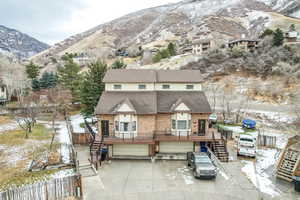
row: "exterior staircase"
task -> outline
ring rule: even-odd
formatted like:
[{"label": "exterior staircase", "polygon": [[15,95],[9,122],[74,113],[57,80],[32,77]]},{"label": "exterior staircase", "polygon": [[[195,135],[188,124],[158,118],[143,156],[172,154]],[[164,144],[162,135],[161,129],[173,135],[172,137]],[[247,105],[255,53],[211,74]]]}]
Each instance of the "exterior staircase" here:
[{"label": "exterior staircase", "polygon": [[298,162],[299,153],[295,151],[291,150],[287,150],[283,152],[283,156],[278,166],[277,171],[277,177],[288,181],[291,182],[293,181],[292,177],[293,179],[294,172]]},{"label": "exterior staircase", "polygon": [[91,163],[93,163],[97,161],[98,160],[98,156],[102,147],[104,138],[99,136],[100,135],[96,134],[89,124],[88,124],[86,120],[85,119],[85,124],[86,128],[90,134],[90,149]]},{"label": "exterior staircase", "polygon": [[222,162],[228,162],[229,160],[229,154],[226,147],[226,142],[223,140],[216,140],[212,143],[213,151],[214,155]]}]

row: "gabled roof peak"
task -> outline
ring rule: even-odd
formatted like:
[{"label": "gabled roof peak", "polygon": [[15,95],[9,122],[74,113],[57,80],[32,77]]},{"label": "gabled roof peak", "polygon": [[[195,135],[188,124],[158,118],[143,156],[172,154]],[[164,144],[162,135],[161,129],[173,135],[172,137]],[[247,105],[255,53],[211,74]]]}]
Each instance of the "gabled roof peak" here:
[{"label": "gabled roof peak", "polygon": [[115,111],[114,109],[114,113],[136,113],[136,110],[133,105],[129,98],[126,98],[117,105]]}]

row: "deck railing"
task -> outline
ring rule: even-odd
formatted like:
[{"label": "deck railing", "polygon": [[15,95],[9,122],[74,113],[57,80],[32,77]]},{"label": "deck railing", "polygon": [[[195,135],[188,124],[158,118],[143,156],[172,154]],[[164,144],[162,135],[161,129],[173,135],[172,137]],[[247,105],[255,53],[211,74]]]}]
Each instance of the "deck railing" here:
[{"label": "deck railing", "polygon": [[154,138],[154,132],[144,132],[146,133],[140,132],[118,132],[114,131],[108,136],[104,136],[104,139],[114,139],[128,141],[148,140],[153,140]]}]

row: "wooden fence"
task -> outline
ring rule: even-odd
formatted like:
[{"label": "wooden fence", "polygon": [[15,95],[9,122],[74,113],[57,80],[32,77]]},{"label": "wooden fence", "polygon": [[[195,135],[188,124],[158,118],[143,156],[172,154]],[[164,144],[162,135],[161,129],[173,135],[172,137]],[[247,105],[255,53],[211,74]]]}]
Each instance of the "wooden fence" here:
[{"label": "wooden fence", "polygon": [[53,200],[64,199],[69,197],[73,197],[77,199],[82,199],[82,190],[81,175],[76,175],[62,178],[53,179],[48,181],[43,182],[39,182],[34,184],[16,188],[10,189],[4,192],[0,192],[0,200]]},{"label": "wooden fence", "polygon": [[90,134],[88,133],[76,133],[72,132],[72,136],[73,144],[76,145],[76,144],[81,145],[86,145],[90,144]]},{"label": "wooden fence", "polygon": [[226,140],[230,140],[233,139],[233,131],[229,130],[227,130],[219,126],[217,126],[218,133],[219,131]]},{"label": "wooden fence", "polygon": [[263,135],[259,134],[257,140],[257,145],[260,146],[266,147],[275,148],[276,146],[277,139],[276,136],[271,136]]}]

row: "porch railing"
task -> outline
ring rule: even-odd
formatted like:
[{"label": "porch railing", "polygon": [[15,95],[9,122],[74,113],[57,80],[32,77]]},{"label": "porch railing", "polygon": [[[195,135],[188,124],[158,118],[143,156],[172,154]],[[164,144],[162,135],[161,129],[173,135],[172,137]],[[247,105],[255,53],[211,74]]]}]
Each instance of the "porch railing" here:
[{"label": "porch railing", "polygon": [[104,136],[104,139],[115,139],[131,141],[144,140],[153,140],[154,138],[154,132],[143,132],[145,133],[137,132],[118,132],[114,131],[107,136]]},{"label": "porch railing", "polygon": [[173,131],[167,130],[169,131],[157,131],[155,132],[155,136],[156,138],[167,137],[171,137],[175,138],[175,136],[178,140],[183,139],[190,139],[191,137],[206,136],[206,134],[205,133],[201,133],[189,131]]}]

